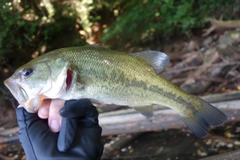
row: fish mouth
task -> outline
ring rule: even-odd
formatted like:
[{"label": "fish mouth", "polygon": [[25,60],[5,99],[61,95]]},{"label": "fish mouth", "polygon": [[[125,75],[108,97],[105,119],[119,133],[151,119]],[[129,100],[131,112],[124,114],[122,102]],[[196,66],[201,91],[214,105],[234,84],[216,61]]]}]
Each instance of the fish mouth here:
[{"label": "fish mouth", "polygon": [[9,89],[12,94],[18,102],[19,104],[23,104],[27,101],[28,97],[28,95],[26,91],[20,86],[15,82],[9,78],[4,81],[5,86]]},{"label": "fish mouth", "polygon": [[[24,104],[28,101],[29,97],[27,93],[23,87],[17,83],[16,84],[15,80],[10,77],[11,78],[6,79],[4,82],[5,85],[10,91],[14,97],[18,102],[20,104]],[[66,77],[65,81],[66,85],[62,85],[66,87],[62,88],[62,92],[65,91],[67,92],[71,87],[72,86],[73,74],[73,70],[70,69],[72,68],[68,68],[66,72]]]}]

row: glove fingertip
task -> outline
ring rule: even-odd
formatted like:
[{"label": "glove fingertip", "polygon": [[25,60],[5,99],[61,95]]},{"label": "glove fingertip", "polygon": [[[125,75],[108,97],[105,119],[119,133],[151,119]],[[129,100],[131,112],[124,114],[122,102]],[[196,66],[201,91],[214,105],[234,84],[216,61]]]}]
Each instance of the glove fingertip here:
[{"label": "glove fingertip", "polygon": [[66,152],[69,148],[71,146],[63,145],[60,143],[59,142],[57,146],[59,151],[62,152]]},{"label": "glove fingertip", "polygon": [[57,145],[59,151],[62,152],[66,152],[70,147],[73,142],[73,140],[74,140],[77,128],[77,123],[76,119],[71,119],[63,118],[62,121],[61,129],[60,129]]}]

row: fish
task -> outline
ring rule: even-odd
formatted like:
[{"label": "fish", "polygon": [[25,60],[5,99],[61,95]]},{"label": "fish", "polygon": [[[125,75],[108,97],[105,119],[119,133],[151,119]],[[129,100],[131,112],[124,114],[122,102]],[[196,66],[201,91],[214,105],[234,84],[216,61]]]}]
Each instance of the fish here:
[{"label": "fish", "polygon": [[106,104],[112,104],[132,107],[146,117],[153,117],[153,105],[157,105],[169,107],[177,112],[188,127],[196,136],[202,138],[206,137],[211,126],[216,127],[224,124],[228,117],[221,111],[199,97],[187,93],[162,77],[158,74],[168,66],[170,59],[165,53],[158,51],[150,50],[133,53],[125,53],[105,48],[100,46],[90,45],[85,46],[62,48],[47,53],[35,58],[17,69],[4,83],[19,103],[23,105],[28,112],[33,113],[37,112],[41,104],[44,99],[61,99],[65,100],[76,99],[88,99],[94,102]]}]

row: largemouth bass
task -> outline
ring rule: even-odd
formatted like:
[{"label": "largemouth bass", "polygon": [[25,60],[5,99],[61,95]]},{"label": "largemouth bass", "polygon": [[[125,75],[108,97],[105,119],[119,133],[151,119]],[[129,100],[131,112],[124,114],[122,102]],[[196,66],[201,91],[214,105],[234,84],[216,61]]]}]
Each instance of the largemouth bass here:
[{"label": "largemouth bass", "polygon": [[206,137],[210,126],[218,126],[223,124],[227,119],[226,115],[219,110],[203,100],[195,96],[188,94],[158,75],[169,63],[169,57],[162,52],[154,51],[146,51],[128,54],[96,46],[85,46],[81,47],[74,47],[55,50],[38,57],[17,69],[13,75],[4,81],[5,84],[20,104],[23,104],[28,112],[37,112],[41,104],[44,99],[61,99],[65,100],[86,98],[100,103],[122,105],[126,105],[132,107],[147,117],[153,116],[153,104],[162,105],[172,108],[180,114],[183,120],[192,132],[199,137]]}]

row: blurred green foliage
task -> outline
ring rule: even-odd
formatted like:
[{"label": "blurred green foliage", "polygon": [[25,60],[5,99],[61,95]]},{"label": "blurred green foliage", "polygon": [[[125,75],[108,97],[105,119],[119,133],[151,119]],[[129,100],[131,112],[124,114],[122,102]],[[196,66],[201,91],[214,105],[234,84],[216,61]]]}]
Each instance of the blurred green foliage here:
[{"label": "blurred green foliage", "polygon": [[81,45],[86,44],[86,39],[91,37],[93,24],[97,21],[102,25],[107,26],[103,32],[102,42],[113,46],[128,46],[141,44],[146,42],[150,42],[160,37],[164,38],[178,34],[191,34],[193,28],[203,27],[206,23],[205,19],[209,17],[229,19],[239,18],[239,0],[187,0],[130,0],[132,1],[124,0],[56,0],[0,0],[0,57],[11,55],[16,56],[16,53],[23,52],[28,52],[28,55],[34,52],[41,54],[46,51],[61,47]]},{"label": "blurred green foliage", "polygon": [[89,21],[88,16],[91,10],[92,9],[88,7],[94,2],[90,0],[84,1],[73,0],[71,1],[57,0],[53,1],[47,0],[1,0],[0,3],[0,58],[10,56],[23,56],[20,52],[29,52],[25,55],[30,55],[34,52],[40,54],[48,50],[63,47],[69,46],[82,45],[86,44],[85,38],[79,34],[79,30],[86,30],[86,34],[92,34],[87,32],[91,26],[91,22]]},{"label": "blurred green foliage", "polygon": [[218,19],[220,18],[227,19],[236,18],[240,18],[233,15],[240,15],[239,8],[239,1],[233,0],[226,1],[226,0],[169,0],[132,0],[122,6],[116,19],[110,26],[104,30],[104,36],[102,37],[102,41],[112,43],[116,43],[112,45],[122,45],[128,41],[128,45],[137,44],[154,40],[155,37],[167,37],[171,36],[175,34],[186,34],[190,35],[192,33],[192,29],[202,27],[206,24],[206,18],[213,17]]}]

